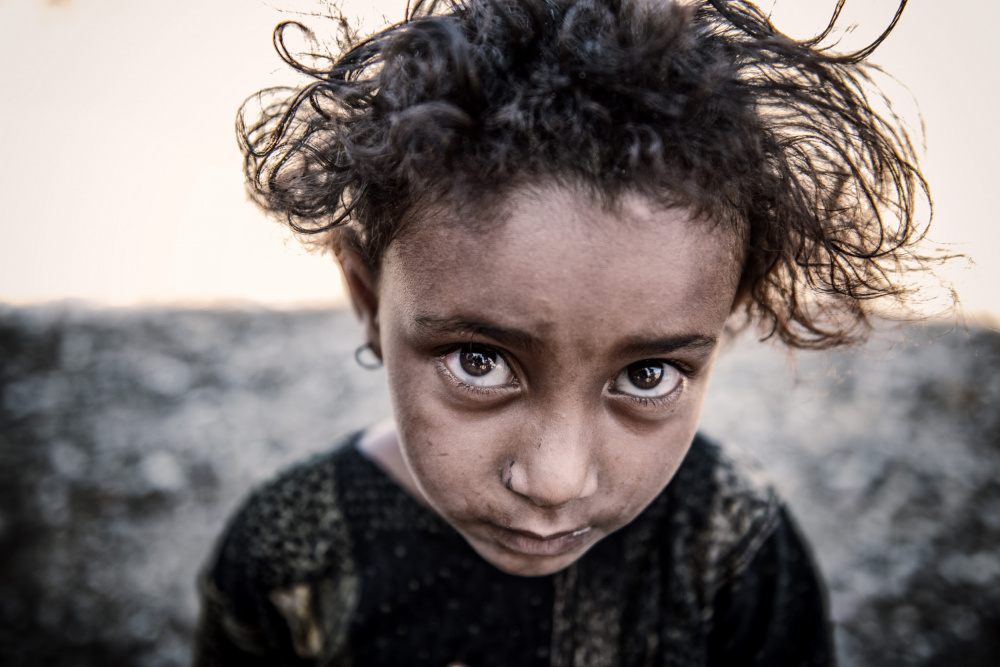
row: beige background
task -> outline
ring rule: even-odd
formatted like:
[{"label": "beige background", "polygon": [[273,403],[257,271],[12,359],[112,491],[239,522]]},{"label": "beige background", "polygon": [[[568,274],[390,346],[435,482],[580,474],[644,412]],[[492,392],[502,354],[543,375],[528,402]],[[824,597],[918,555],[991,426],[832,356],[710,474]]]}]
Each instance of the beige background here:
[{"label": "beige background", "polygon": [[[17,303],[70,298],[120,305],[152,301],[215,304],[221,301],[249,300],[281,305],[342,300],[339,280],[329,259],[308,255],[245,201],[233,128],[234,112],[244,97],[264,86],[290,80],[269,44],[273,24],[298,15],[278,8],[317,11],[319,1],[177,0],[167,3],[144,0],[0,0],[0,196],[0,302]],[[999,226],[993,199],[1000,174],[995,157],[1000,151],[1000,134],[995,123],[999,81],[992,31],[1000,19],[1000,2],[969,0],[958,7],[928,0],[912,0],[898,28],[873,58],[909,87],[919,103],[927,131],[926,171],[934,188],[938,216],[931,236],[974,259],[975,267],[955,262],[944,275],[956,283],[968,313],[1000,312]],[[846,48],[867,40],[889,18],[894,3],[888,0],[848,0],[844,18],[861,26],[840,36]],[[793,35],[804,37],[820,25],[834,3],[828,0],[783,0],[775,11],[776,22]],[[347,13],[401,16],[403,2],[346,2]],[[919,118],[905,93],[900,99],[902,109],[918,124]]]}]

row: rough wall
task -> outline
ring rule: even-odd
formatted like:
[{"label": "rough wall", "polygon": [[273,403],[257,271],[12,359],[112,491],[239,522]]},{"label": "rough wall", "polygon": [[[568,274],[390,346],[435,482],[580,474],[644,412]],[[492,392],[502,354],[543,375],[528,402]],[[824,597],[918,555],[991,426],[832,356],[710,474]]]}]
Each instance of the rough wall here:
[{"label": "rough wall", "polygon": [[[49,306],[0,310],[0,659],[3,665],[182,665],[196,614],[193,580],[229,513],[252,485],[286,464],[328,447],[344,434],[389,415],[382,373],[362,370],[352,357],[360,338],[349,312],[107,310]],[[792,372],[783,354],[751,341],[734,344],[720,359],[703,422],[705,431],[739,444],[763,461],[810,537],[827,578],[843,665],[985,665],[1000,648],[1000,440],[1000,335],[982,330],[943,332],[928,328],[894,333],[895,346],[880,342],[852,354],[800,355]]]}]

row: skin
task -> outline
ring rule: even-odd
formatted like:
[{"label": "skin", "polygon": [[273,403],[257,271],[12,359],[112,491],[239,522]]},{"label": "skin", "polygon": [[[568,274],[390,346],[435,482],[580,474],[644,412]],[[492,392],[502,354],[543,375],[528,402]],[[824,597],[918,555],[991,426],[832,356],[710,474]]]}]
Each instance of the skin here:
[{"label": "skin", "polygon": [[[630,522],[663,490],[679,467],[694,437],[721,335],[736,297],[739,263],[732,234],[679,208],[662,208],[639,195],[628,195],[610,210],[580,191],[554,186],[516,191],[501,220],[470,231],[456,215],[441,211],[423,216],[387,251],[378,280],[355,253],[342,249],[339,257],[352,298],[376,352],[384,358],[395,422],[367,434],[360,447],[412,495],[446,519],[484,559],[505,572],[526,576],[548,575],[569,566],[600,539]],[[628,369],[659,373],[658,385],[642,388],[630,380]],[[461,363],[494,358],[495,367]]]}]

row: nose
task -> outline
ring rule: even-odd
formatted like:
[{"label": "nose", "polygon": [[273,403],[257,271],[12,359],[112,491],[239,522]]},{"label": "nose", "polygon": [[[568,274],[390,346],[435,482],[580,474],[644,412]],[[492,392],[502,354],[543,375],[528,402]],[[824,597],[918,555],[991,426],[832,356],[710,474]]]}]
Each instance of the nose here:
[{"label": "nose", "polygon": [[598,472],[594,456],[593,439],[590,426],[581,419],[556,418],[549,421],[540,433],[536,432],[534,438],[526,438],[522,445],[508,463],[504,481],[508,489],[526,498],[537,506],[550,509],[557,509],[574,501],[585,498],[595,493],[598,488]]}]

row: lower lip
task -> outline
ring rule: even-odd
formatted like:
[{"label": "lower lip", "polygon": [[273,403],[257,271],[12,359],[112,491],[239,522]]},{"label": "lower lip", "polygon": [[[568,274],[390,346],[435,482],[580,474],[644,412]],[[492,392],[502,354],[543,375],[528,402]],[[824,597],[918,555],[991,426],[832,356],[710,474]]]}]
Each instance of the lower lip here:
[{"label": "lower lip", "polygon": [[562,555],[573,550],[585,540],[592,529],[587,527],[569,534],[552,539],[540,539],[515,531],[510,530],[493,524],[488,524],[495,540],[506,549],[526,556],[545,556],[549,557]]}]

